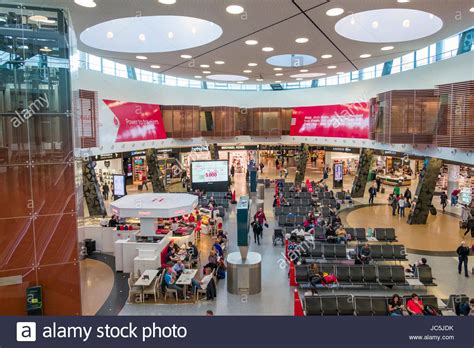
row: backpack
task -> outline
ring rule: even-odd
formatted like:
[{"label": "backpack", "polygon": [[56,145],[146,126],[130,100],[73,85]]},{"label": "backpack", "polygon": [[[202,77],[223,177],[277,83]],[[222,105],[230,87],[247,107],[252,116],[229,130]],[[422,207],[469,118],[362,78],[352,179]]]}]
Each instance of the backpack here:
[{"label": "backpack", "polygon": [[337,283],[337,279],[336,276],[332,274],[327,274],[329,275],[325,275],[322,280],[322,283],[326,285],[331,284],[335,284]]},{"label": "backpack", "polygon": [[424,314],[427,316],[440,316],[441,314],[440,310],[437,308],[433,306],[429,305],[425,305],[424,310]]}]

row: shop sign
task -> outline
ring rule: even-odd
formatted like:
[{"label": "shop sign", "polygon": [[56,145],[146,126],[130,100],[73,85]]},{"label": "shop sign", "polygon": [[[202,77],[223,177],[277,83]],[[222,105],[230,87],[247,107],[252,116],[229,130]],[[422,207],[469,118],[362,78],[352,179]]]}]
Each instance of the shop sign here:
[{"label": "shop sign", "polygon": [[93,159],[94,161],[107,160],[119,158],[121,158],[121,154],[117,153],[112,153],[114,154],[105,154],[94,156]]},{"label": "shop sign", "polygon": [[141,156],[146,155],[146,151],[133,151],[131,152],[130,153],[131,157],[136,156]]},{"label": "shop sign", "polygon": [[342,147],[325,147],[325,151],[332,152],[336,152],[353,153],[359,153],[359,149],[358,148]]},{"label": "shop sign", "polygon": [[219,150],[255,150],[259,147],[256,145],[248,145],[250,146],[242,145],[230,145],[228,146],[218,146]]},{"label": "shop sign", "polygon": [[191,152],[202,152],[209,151],[209,146],[205,145],[201,145],[203,146],[194,146],[191,148]]}]

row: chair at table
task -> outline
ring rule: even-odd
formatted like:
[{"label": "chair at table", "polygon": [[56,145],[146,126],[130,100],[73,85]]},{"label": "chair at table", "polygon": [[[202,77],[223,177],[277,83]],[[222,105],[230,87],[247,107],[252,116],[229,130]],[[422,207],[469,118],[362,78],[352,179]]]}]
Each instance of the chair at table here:
[{"label": "chair at table", "polygon": [[168,296],[168,295],[172,296],[174,295],[176,299],[177,303],[179,299],[178,296],[178,291],[175,289],[170,288],[166,287],[165,290],[164,300],[166,300]]},{"label": "chair at table", "polygon": [[157,294],[157,284],[159,284],[159,276],[157,276],[150,286],[144,288],[143,291],[143,295],[145,298],[145,295],[153,295],[154,297],[154,301],[156,302],[158,297]]},{"label": "chair at table", "polygon": [[200,299],[200,295],[203,295],[203,297],[207,296],[207,290],[198,288],[196,288],[195,295],[194,293],[196,300],[199,300]]},{"label": "chair at table", "polygon": [[133,285],[134,282],[132,278],[130,277],[128,280],[129,291],[128,302],[131,303],[132,303],[132,299],[135,299],[134,303],[135,302],[137,302],[136,300],[137,294],[139,302],[143,302],[143,297],[142,290],[140,287],[136,286]]}]

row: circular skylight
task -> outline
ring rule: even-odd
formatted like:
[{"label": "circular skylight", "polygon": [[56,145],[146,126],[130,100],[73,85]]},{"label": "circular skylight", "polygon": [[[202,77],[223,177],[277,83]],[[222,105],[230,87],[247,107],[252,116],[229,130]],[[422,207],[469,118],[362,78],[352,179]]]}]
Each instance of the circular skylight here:
[{"label": "circular skylight", "polygon": [[281,55],[277,55],[270,57],[266,60],[267,63],[274,66],[287,67],[299,67],[309,65],[315,63],[317,60],[317,58],[313,56],[301,54],[285,54]]},{"label": "circular skylight", "polygon": [[241,81],[247,81],[249,78],[245,76],[237,75],[217,74],[213,75],[211,75],[207,76],[207,78],[212,80],[219,81],[228,81],[232,82]]},{"label": "circular skylight", "polygon": [[[209,21],[197,18],[182,16],[143,16],[141,17],[132,17],[120,18],[100,23],[89,28],[81,33],[80,38],[83,43],[91,47],[99,49],[117,52],[136,53],[148,53],[171,52],[201,46],[209,43],[219,38],[222,34],[222,28],[218,25]],[[139,40],[139,35],[146,37],[146,41]],[[107,34],[111,32],[114,34],[112,38]]]},{"label": "circular skylight", "polygon": [[321,77],[327,75],[324,73],[299,73],[301,74],[296,74],[289,76],[292,78],[312,78]]},{"label": "circular skylight", "polygon": [[[339,20],[335,25],[335,29],[338,34],[349,39],[357,41],[374,43],[411,41],[429,36],[435,33],[441,29],[443,25],[442,19],[430,13],[422,11],[409,9],[378,9],[351,14]],[[378,23],[376,28],[372,27],[374,22]]]}]

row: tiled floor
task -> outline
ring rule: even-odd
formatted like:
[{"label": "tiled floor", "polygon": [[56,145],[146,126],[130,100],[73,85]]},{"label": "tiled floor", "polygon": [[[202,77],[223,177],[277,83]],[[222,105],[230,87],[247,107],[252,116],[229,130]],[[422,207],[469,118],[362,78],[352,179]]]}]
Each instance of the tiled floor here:
[{"label": "tiled floor", "polygon": [[97,313],[109,296],[114,284],[114,272],[106,263],[91,259],[86,259],[80,262],[82,286],[81,285],[82,313],[84,315],[94,315]]},{"label": "tiled floor", "polygon": [[[344,222],[353,227],[395,227],[399,241],[411,249],[416,249],[416,253],[408,254],[411,263],[426,256],[436,278],[437,287],[416,289],[420,293],[432,293],[441,298],[445,298],[454,293],[465,293],[470,296],[474,296],[474,277],[466,278],[457,274],[457,258],[441,253],[445,251],[453,252],[462,238],[455,215],[459,213],[459,207],[447,207],[448,214],[440,213],[436,216],[430,216],[427,225],[411,226],[397,217],[392,217],[390,208],[386,205],[389,191],[384,194],[379,194],[375,201],[380,205],[347,210],[341,213]],[[272,203],[274,188],[265,189],[265,212],[270,225],[264,232],[263,244],[259,246],[252,243],[250,250],[262,253],[262,293],[251,296],[240,296],[227,293],[225,280],[219,282],[217,287],[218,293],[217,299],[211,302],[204,301],[194,304],[161,305],[149,304],[125,304],[120,315],[204,315],[207,309],[212,309],[216,315],[293,315],[293,295],[288,280],[288,268],[281,269],[279,261],[284,258],[282,246],[273,246],[271,240],[274,222]],[[236,226],[235,206],[231,206],[224,223],[230,238],[230,251],[237,251],[235,224]],[[235,174],[235,188],[237,196],[248,194],[244,174]],[[200,242],[199,246],[205,262],[212,240],[205,235]],[[279,176],[274,166],[267,162],[262,177],[275,178]],[[414,290],[379,290],[370,290],[370,294],[391,294],[396,291],[402,294],[409,294]],[[308,166],[307,175],[312,181],[322,179],[322,173]],[[351,189],[353,176],[345,176],[344,189]],[[368,197],[355,200],[355,207],[367,204]],[[287,181],[294,180],[295,169],[290,167]],[[91,281],[95,283],[104,281],[96,276]],[[96,304],[90,307],[91,313],[98,305],[95,297]],[[350,292],[369,294],[367,290]],[[417,183],[413,183],[411,189],[413,193]],[[85,276],[89,278],[94,273],[88,272]],[[438,198],[433,203],[439,208]],[[105,294],[107,287],[102,287]],[[473,267],[471,258],[470,267]],[[424,254],[423,250],[429,251]]]}]

